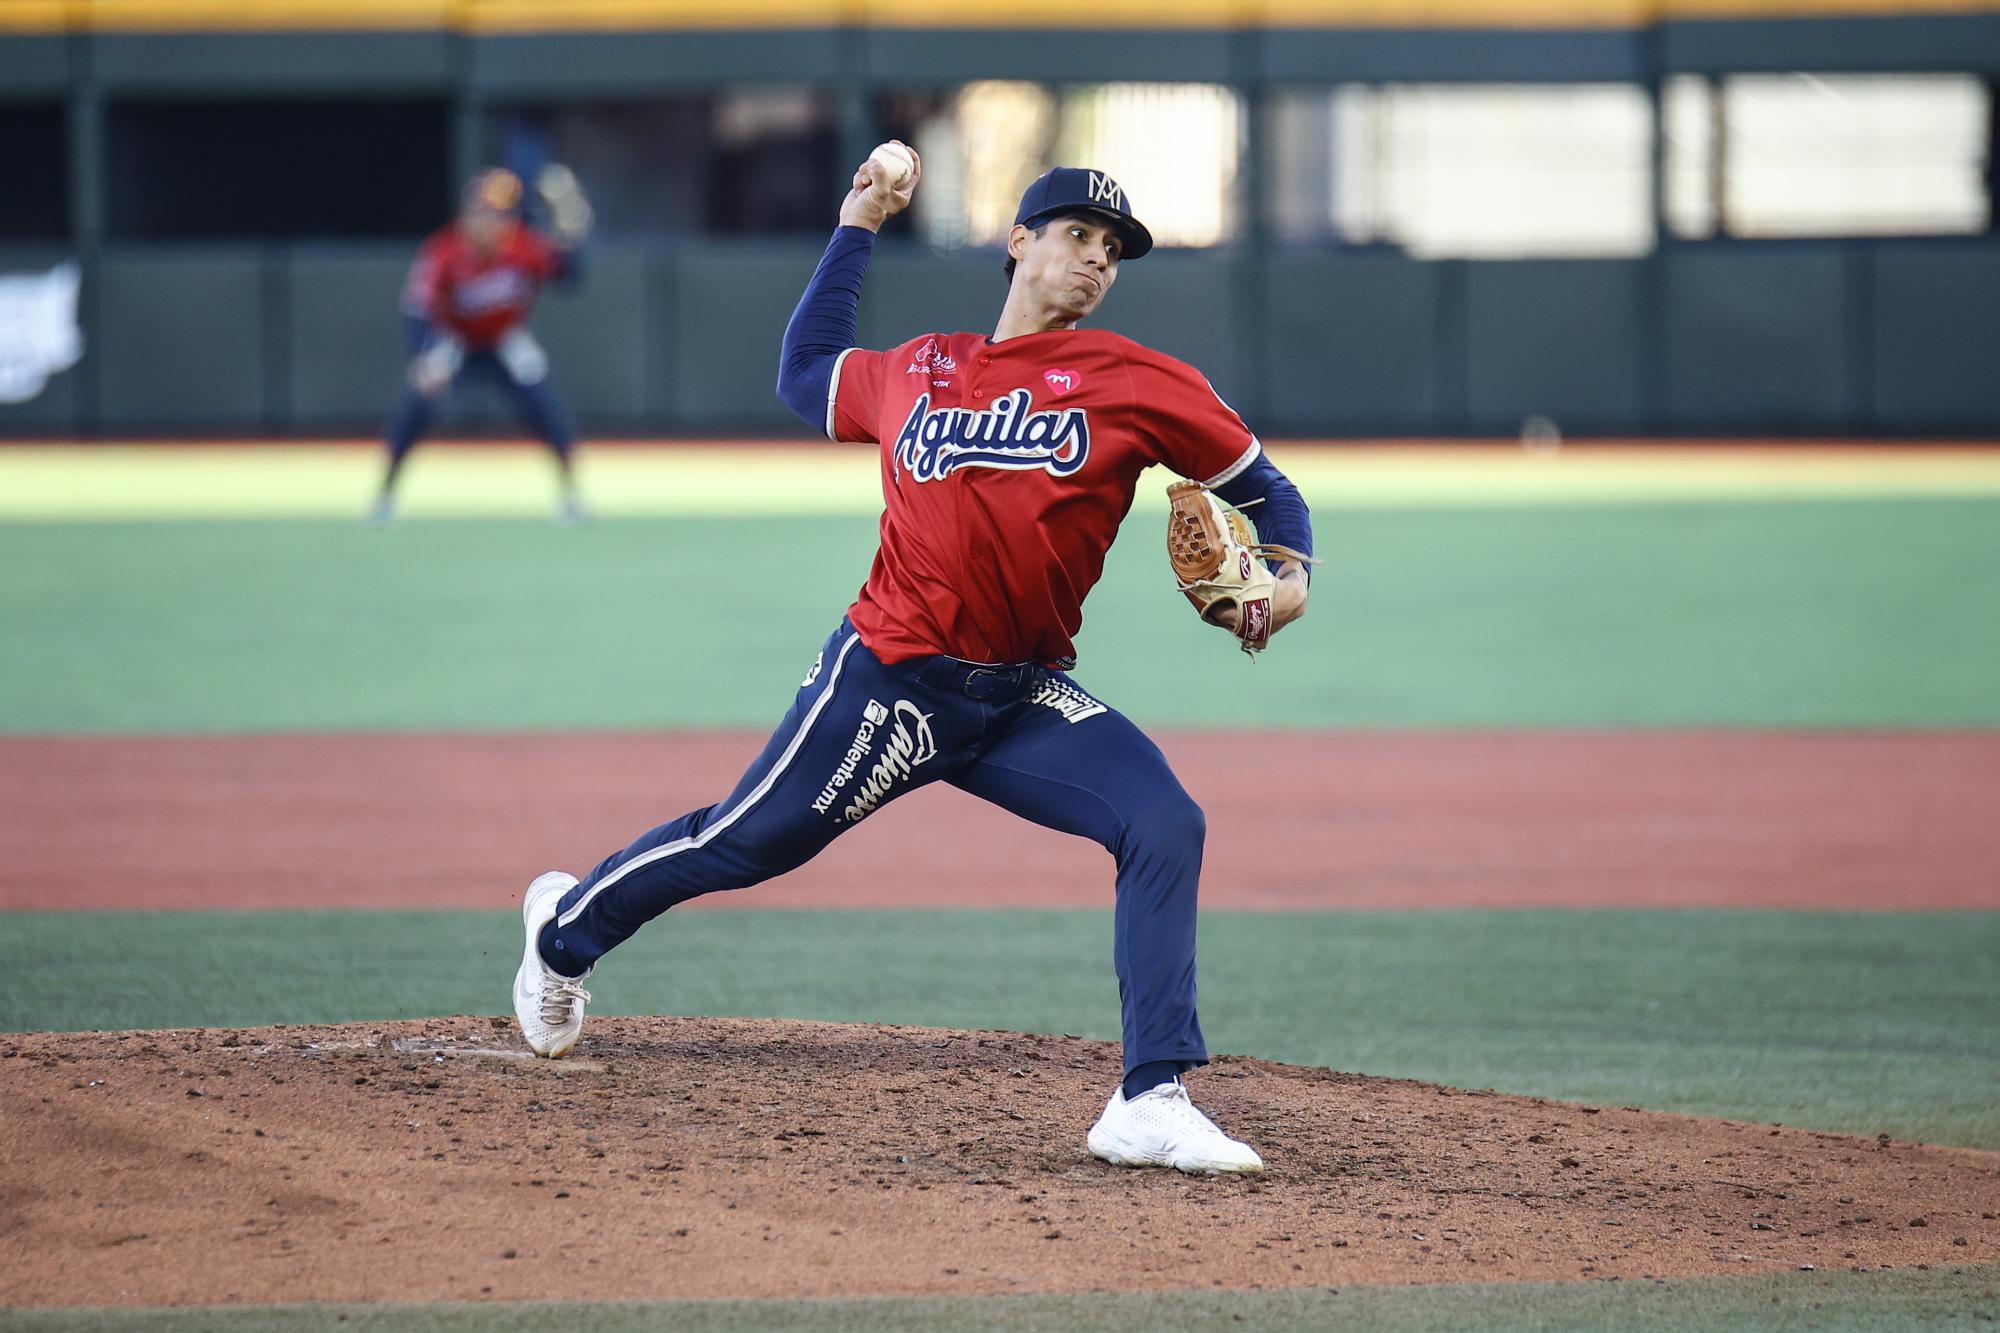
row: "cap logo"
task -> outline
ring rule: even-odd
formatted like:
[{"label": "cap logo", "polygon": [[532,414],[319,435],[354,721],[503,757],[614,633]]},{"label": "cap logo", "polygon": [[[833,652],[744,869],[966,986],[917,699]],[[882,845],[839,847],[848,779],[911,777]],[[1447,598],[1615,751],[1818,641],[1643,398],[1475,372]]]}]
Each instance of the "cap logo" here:
[{"label": "cap logo", "polygon": [[1088,172],[1087,177],[1087,190],[1090,200],[1094,203],[1104,204],[1117,211],[1125,211],[1122,195],[1122,188],[1113,180],[1107,176],[1096,172]]}]

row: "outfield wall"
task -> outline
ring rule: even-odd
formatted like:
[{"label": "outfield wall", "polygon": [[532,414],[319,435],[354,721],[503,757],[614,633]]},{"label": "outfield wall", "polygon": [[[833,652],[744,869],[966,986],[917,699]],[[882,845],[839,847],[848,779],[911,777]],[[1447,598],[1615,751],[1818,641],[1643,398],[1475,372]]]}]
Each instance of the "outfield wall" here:
[{"label": "outfield wall", "polygon": [[[1200,364],[1229,400],[1266,432],[1303,435],[1509,434],[1529,415],[1548,415],[1573,433],[1979,434],[2000,425],[2000,246],[1971,241],[1670,248],[1654,261],[1424,262],[1389,253],[1269,252],[1258,259],[1164,254],[1127,274],[1101,322]],[[89,356],[32,402],[0,407],[0,431],[27,436],[143,432],[315,434],[374,429],[397,391],[404,353],[396,297],[408,254],[387,245],[110,249],[88,269],[84,303]],[[767,431],[795,425],[771,393],[782,326],[818,254],[818,244],[770,241],[600,251],[587,284],[546,299],[537,321],[563,390],[591,431]],[[941,258],[915,248],[885,247],[872,272],[860,323],[864,344],[883,346],[928,328],[981,327],[996,314],[1003,283],[991,257]],[[460,416],[473,425],[497,419],[505,403],[470,390]],[[61,256],[48,249],[0,251],[0,271],[46,265]]]},{"label": "outfield wall", "polygon": [[[570,12],[608,25],[676,13],[684,25],[545,31],[536,5],[383,3],[351,11],[376,24],[333,33],[287,26],[310,9],[246,1],[172,5],[101,3],[21,8],[0,41],[0,103],[63,106],[69,170],[68,236],[0,247],[0,274],[81,260],[87,356],[34,401],[0,407],[0,435],[168,433],[308,434],[374,429],[396,393],[402,352],[395,288],[415,242],[121,243],[106,237],[106,115],[123,99],[313,96],[441,99],[450,106],[453,167],[473,165],[483,109],[517,99],[592,101],[765,81],[817,84],[842,98],[842,146],[856,161],[879,136],[869,108],[879,90],[981,78],[1194,80],[1231,84],[1250,100],[1297,83],[1432,81],[1659,82],[1678,72],[1955,70],[2000,78],[2000,9],[1985,3],[1910,5],[1893,18],[1844,3],[1617,5],[1551,0],[1538,9],[1475,3],[1415,5],[1399,27],[1362,3],[1254,7],[1232,28],[1198,5],[1166,5],[1159,26],[1086,42],[1051,26],[918,28],[895,6],[864,6],[855,22],[831,28],[811,5],[751,7],[758,32],[717,28],[687,7],[589,4]],[[1256,229],[1239,245],[1160,255],[1126,275],[1102,322],[1194,360],[1261,430],[1302,435],[1440,435],[1510,433],[1535,414],[1575,431],[1638,434],[1956,435],[2000,430],[2000,234],[1946,240],[1670,241],[1634,260],[1419,261],[1389,247],[1284,247]],[[822,242],[818,236],[748,240],[692,236],[596,247],[582,288],[548,298],[538,319],[562,388],[591,432],[771,431],[790,422],[771,397],[778,335]],[[931,328],[984,327],[1002,296],[992,254],[945,255],[886,240],[863,305],[863,341],[879,346]],[[499,403],[471,401],[459,415],[475,426],[494,419]]]}]

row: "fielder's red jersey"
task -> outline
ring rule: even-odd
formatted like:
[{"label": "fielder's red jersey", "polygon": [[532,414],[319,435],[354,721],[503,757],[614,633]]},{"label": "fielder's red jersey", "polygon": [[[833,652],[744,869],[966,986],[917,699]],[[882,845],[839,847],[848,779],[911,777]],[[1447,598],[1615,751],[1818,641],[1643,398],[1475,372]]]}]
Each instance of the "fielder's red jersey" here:
[{"label": "fielder's red jersey", "polygon": [[554,245],[526,226],[517,226],[491,257],[482,258],[465,243],[456,224],[439,230],[423,243],[413,264],[404,292],[404,309],[456,334],[472,350],[490,349],[506,332],[526,320],[542,285],[558,273],[562,260]]},{"label": "fielder's red jersey", "polygon": [[829,393],[827,434],[838,441],[880,443],[885,504],[878,552],[868,579],[849,615],[865,645],[886,663],[939,653],[975,662],[1069,664],[1084,598],[1096,581],[1143,469],[1159,463],[1186,477],[1220,485],[1251,465],[1261,448],[1252,432],[1193,367],[1106,330],[1062,330],[993,341],[981,334],[927,334],[884,353],[851,348],[837,362]]}]

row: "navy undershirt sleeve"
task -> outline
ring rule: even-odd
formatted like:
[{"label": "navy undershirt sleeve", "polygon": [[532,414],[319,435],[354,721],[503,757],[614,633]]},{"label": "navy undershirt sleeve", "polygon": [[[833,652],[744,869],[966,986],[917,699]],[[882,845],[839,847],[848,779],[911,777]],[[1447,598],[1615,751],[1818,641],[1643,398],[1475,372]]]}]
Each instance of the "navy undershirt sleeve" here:
[{"label": "navy undershirt sleeve", "polygon": [[[1279,470],[1266,453],[1260,451],[1255,461],[1238,476],[1215,488],[1215,494],[1240,509],[1256,501],[1256,507],[1248,511],[1263,542],[1287,546],[1307,555],[1313,554],[1313,540],[1309,509],[1297,487]],[[1273,568],[1283,562],[1271,561]]]},{"label": "navy undershirt sleeve", "polygon": [[834,367],[840,354],[856,345],[859,295],[876,237],[875,232],[859,227],[839,226],[789,320],[783,339],[777,387],[777,397],[815,431],[825,432],[828,395]]}]

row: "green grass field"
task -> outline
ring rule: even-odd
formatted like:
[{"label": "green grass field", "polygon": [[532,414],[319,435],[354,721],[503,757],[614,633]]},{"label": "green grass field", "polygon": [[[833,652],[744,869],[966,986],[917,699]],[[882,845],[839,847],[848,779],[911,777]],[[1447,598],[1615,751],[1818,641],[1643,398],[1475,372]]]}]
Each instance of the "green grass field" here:
[{"label": "green grass field", "polygon": [[[411,506],[483,514],[374,530],[331,514],[357,512],[372,461],[343,451],[280,470],[231,471],[228,455],[23,458],[0,457],[0,734],[767,726],[858,584],[874,542],[865,459],[811,472],[783,517],[689,507],[718,476],[672,455],[606,458],[603,523],[566,531],[532,516],[546,495],[527,455],[461,506],[442,493]],[[1089,607],[1079,676],[1148,726],[1993,728],[2000,725],[2000,473],[1989,454],[1848,460],[1830,471],[1734,467],[1720,454],[1685,469],[1585,458],[1530,474],[1516,462],[1320,461],[1303,468],[1325,558],[1309,616],[1254,668],[1187,615],[1159,566],[1151,507],[1136,512]],[[1204,1017],[1215,1049],[1455,1084],[2000,1149],[2000,915],[1610,912],[1213,914],[1203,921]],[[0,1026],[9,1029],[254,1024],[498,1011],[519,938],[510,914],[35,914],[0,920],[15,965],[0,973]],[[684,913],[654,927],[594,983],[598,1012],[732,1013],[1114,1034],[1107,919],[1101,913],[755,913]],[[1690,1283],[996,1300],[606,1306],[560,1312],[564,1327],[839,1328],[1321,1327],[1337,1321],[1404,1328],[1891,1328],[1969,1326],[1996,1313],[1991,1270]],[[0,1327],[55,1329],[546,1327],[553,1310],[426,1309],[0,1313]]]},{"label": "green grass field", "polygon": [[391,1307],[349,1305],[186,1310],[0,1312],[0,1328],[35,1333],[296,1333],[335,1326],[361,1333],[535,1333],[556,1327],[573,1333],[635,1333],[666,1328],[682,1333],[918,1333],[1081,1333],[1156,1328],[1305,1333],[1332,1328],[1393,1329],[1409,1333],[1458,1333],[1473,1329],[1520,1330],[1524,1333],[1576,1333],[1612,1329],[1662,1333],[1804,1332],[1865,1333],[1907,1329],[1988,1329],[2000,1314],[2000,1268],[1970,1267],[1926,1272],[1792,1274],[1768,1277],[1647,1282],[1539,1283],[1216,1292],[1113,1293],[897,1300],[735,1301]]},{"label": "green grass field", "polygon": [[[2000,914],[1452,912],[1446,913],[1206,914],[1201,937],[1203,1021],[1213,1050],[1456,1085],[2000,1149],[2000,996],[1990,966],[2000,954]],[[19,914],[6,924],[18,961],[0,974],[0,1026],[11,1030],[242,1026],[506,1012],[506,984],[520,953],[518,918],[510,913],[353,913]],[[651,926],[592,981],[592,1013],[749,1015],[1052,1032],[1115,1040],[1119,1027],[1108,912],[678,912]]]},{"label": "green grass field", "polygon": [[[1078,676],[1147,726],[1957,726],[2000,725],[2000,580],[1978,573],[2000,568],[2000,500],[1919,501],[1372,511],[1319,506],[1321,571],[1309,614],[1254,668],[1190,615],[1165,576],[1147,515],[1130,520],[1086,613]],[[379,531],[332,521],[0,525],[0,732],[99,732],[769,726],[865,576],[875,534],[868,517],[624,521],[568,530],[533,520],[444,520]]]}]

